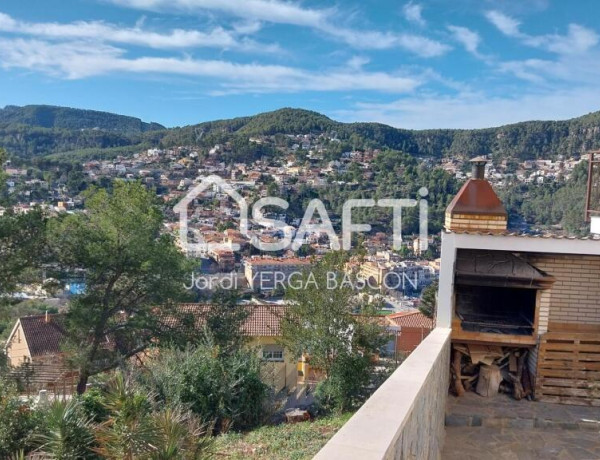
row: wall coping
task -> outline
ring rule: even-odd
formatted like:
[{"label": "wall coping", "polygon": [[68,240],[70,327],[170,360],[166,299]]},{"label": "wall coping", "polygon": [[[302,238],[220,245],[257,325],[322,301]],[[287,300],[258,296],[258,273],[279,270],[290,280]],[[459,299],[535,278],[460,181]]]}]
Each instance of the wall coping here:
[{"label": "wall coping", "polygon": [[372,460],[390,457],[397,443],[427,380],[433,372],[433,368],[445,346],[450,339],[451,329],[438,327],[433,330],[396,370],[319,452],[313,459],[322,460],[342,458],[346,460]]}]

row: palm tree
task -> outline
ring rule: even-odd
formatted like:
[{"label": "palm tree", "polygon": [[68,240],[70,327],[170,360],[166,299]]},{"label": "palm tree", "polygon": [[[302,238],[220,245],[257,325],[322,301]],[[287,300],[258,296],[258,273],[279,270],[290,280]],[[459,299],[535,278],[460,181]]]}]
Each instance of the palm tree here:
[{"label": "palm tree", "polygon": [[149,456],[153,460],[188,460],[205,459],[210,456],[210,450],[213,441],[210,435],[213,429],[202,423],[191,413],[180,408],[167,408],[161,411],[154,413],[152,417],[155,433],[153,441],[154,452]]},{"label": "palm tree", "polygon": [[97,457],[91,449],[94,443],[93,424],[92,420],[83,414],[79,400],[73,399],[67,403],[56,401],[49,406],[45,415],[48,430],[39,437],[42,444],[40,451],[54,459],[60,460],[83,459],[92,459]]},{"label": "palm tree", "polygon": [[131,460],[143,458],[153,452],[152,444],[154,432],[150,416],[151,408],[148,396],[134,390],[122,373],[118,373],[110,385],[106,398],[105,406],[111,414],[108,420],[98,425],[96,431],[96,440],[99,446],[93,450],[104,458],[117,460]]}]

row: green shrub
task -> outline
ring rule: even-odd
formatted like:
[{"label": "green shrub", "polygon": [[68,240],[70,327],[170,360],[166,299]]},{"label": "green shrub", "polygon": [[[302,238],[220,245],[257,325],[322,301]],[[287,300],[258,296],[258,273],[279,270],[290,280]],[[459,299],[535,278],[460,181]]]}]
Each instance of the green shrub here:
[{"label": "green shrub", "polygon": [[76,398],[67,403],[56,401],[47,408],[38,410],[44,417],[44,433],[40,435],[40,439],[43,444],[40,450],[52,458],[58,460],[95,459],[99,457],[91,450],[95,443],[93,421],[85,414],[81,404]]},{"label": "green shrub", "polygon": [[39,442],[36,435],[43,424],[43,417],[41,412],[33,410],[27,402],[20,401],[17,396],[11,395],[0,395],[0,458],[7,458],[11,455],[21,450],[28,452],[39,446]]},{"label": "green shrub", "polygon": [[101,389],[97,388],[91,388],[78,398],[80,402],[83,413],[95,422],[101,422],[106,420],[109,416],[109,412],[105,405],[105,397]]},{"label": "green shrub", "polygon": [[228,355],[219,354],[215,348],[208,345],[202,345],[194,349],[179,350],[175,349],[162,350],[157,358],[149,365],[150,375],[146,381],[147,388],[157,394],[159,398],[170,404],[175,404],[187,407],[202,419],[214,423],[216,432],[225,431],[230,427],[237,429],[247,429],[260,424],[264,418],[269,387],[260,380],[260,360],[256,352],[240,350]]},{"label": "green shrub", "polygon": [[316,400],[320,409],[327,411],[342,412],[353,409],[359,406],[367,395],[367,387],[371,379],[369,368],[371,367],[370,358],[354,354],[355,355],[339,355],[334,361],[327,379],[318,384],[315,393]]}]

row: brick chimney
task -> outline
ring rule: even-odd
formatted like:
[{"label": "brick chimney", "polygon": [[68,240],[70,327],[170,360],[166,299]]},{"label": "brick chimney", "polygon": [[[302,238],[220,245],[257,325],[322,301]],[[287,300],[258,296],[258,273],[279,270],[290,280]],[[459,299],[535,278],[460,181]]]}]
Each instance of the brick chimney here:
[{"label": "brick chimney", "polygon": [[446,210],[445,219],[445,229],[452,231],[474,231],[500,233],[507,230],[507,213],[502,203],[494,191],[490,183],[485,178],[485,167],[487,159],[481,156],[471,160],[472,168],[472,177],[465,183]]}]

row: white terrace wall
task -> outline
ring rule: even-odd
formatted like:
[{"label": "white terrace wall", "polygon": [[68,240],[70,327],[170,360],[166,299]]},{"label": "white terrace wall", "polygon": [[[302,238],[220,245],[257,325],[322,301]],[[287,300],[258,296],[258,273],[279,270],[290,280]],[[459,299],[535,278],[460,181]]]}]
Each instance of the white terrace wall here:
[{"label": "white terrace wall", "polygon": [[432,460],[440,458],[444,440],[444,424],[448,385],[450,350],[450,329],[436,328],[427,337],[409,356],[402,364],[324,447],[316,456],[317,460],[343,459],[348,460],[414,459]]}]

